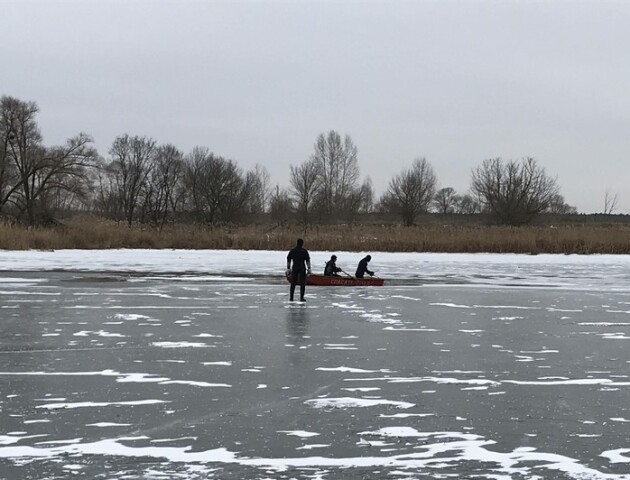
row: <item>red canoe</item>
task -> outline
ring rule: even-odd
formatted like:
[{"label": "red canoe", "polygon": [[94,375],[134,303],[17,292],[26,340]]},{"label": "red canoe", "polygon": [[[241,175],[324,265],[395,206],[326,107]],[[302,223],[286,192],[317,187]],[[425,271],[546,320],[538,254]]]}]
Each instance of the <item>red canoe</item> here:
[{"label": "red canoe", "polygon": [[[338,276],[327,276],[315,274],[307,275],[307,285],[322,286],[382,286],[384,283],[384,279],[371,277],[361,278]],[[290,276],[286,276],[287,280],[291,282]]]}]

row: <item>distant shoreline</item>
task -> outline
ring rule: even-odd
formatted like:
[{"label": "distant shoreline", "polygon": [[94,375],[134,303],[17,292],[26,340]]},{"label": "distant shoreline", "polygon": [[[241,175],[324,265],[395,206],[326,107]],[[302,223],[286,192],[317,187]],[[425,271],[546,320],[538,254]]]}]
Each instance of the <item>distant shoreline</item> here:
[{"label": "distant shoreline", "polygon": [[167,225],[163,229],[138,225],[130,227],[125,224],[91,217],[76,217],[57,225],[44,227],[31,227],[0,223],[0,249],[7,250],[86,249],[147,248],[152,249],[287,250],[292,247],[298,237],[304,238],[306,247],[313,250],[336,251],[428,252],[445,253],[483,253],[630,254],[630,224],[594,222],[582,224],[523,226],[519,227],[448,224],[431,223],[410,227],[382,224],[317,225],[309,226],[265,224],[217,226],[178,224]]}]

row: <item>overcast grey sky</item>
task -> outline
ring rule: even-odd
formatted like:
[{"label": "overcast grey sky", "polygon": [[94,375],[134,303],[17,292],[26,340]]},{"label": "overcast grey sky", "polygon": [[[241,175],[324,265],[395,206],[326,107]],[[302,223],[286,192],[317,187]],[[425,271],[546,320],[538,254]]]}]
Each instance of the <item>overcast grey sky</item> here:
[{"label": "overcast grey sky", "polygon": [[424,157],[433,165],[441,187],[449,186],[464,194],[469,188],[471,170],[487,158],[520,159],[531,155],[558,181],[566,201],[585,213],[603,211],[605,192],[619,196],[617,213],[630,213],[630,1],[421,1],[261,0],[257,1],[115,0],[0,0],[0,93],[39,104],[39,123],[46,145],[56,145],[82,131],[92,135],[99,152],[106,157],[114,137],[124,134],[151,136],[160,143],[173,143],[186,153],[199,144],[249,170],[257,163],[267,166],[273,183],[288,187],[289,167],[309,159],[317,135],[332,129],[351,136],[358,148],[361,174],[372,179],[378,197],[393,175],[409,167],[415,158]]}]

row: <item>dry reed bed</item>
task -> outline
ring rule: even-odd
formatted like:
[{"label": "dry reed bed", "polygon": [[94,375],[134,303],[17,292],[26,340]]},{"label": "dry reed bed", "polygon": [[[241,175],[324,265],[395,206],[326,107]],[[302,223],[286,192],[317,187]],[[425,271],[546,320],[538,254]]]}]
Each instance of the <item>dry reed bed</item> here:
[{"label": "dry reed bed", "polygon": [[306,247],[312,250],[343,251],[451,252],[532,253],[567,253],[590,254],[597,253],[630,254],[630,226],[596,224],[550,227],[538,226],[518,227],[484,226],[425,226],[407,227],[388,225],[323,225],[307,227],[267,225],[217,227],[193,225],[170,225],[162,229],[126,225],[89,217],[71,219],[62,226],[29,228],[0,223],[0,249],[14,250],[35,249],[69,249],[149,248],[286,250],[294,245],[296,238],[304,237]]}]

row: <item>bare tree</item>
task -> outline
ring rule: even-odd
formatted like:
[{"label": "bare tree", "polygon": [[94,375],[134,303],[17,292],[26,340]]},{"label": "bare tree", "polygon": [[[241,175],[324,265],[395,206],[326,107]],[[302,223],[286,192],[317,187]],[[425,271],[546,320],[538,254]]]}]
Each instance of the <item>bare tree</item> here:
[{"label": "bare tree", "polygon": [[39,107],[33,102],[24,102],[10,96],[1,96],[0,101],[0,138],[1,142],[0,157],[0,210],[4,207],[24,180],[23,174],[18,171],[18,165],[28,165],[31,157],[40,154],[42,138],[35,118]]},{"label": "bare tree", "polygon": [[78,200],[86,200],[90,191],[93,169],[98,166],[100,160],[95,149],[91,146],[92,140],[90,136],[82,133],[75,137],[68,139],[65,145],[43,149],[44,156],[39,161],[30,165],[30,173],[27,181],[23,182],[17,192],[19,200],[23,205],[29,223],[34,223],[38,212],[52,216],[56,210],[52,200],[56,198],[58,208],[62,206],[73,199]]},{"label": "bare tree", "polygon": [[618,194],[613,194],[607,189],[605,193],[604,202],[604,214],[613,214],[617,207],[618,199]]},{"label": "bare tree", "polygon": [[235,221],[240,214],[245,212],[252,186],[249,179],[245,177],[236,163],[213,154],[206,147],[196,147],[186,159],[186,172],[184,178],[186,187],[190,192],[191,198],[195,213],[199,219],[209,223],[213,223],[221,221]]},{"label": "bare tree", "polygon": [[314,201],[318,186],[318,168],[315,160],[310,160],[297,167],[291,166],[290,171],[291,194],[294,200],[298,214],[302,222],[308,225],[311,219],[311,214]]},{"label": "bare tree", "polygon": [[519,162],[513,161],[503,162],[500,158],[484,160],[481,166],[473,170],[472,175],[471,191],[476,194],[483,205],[496,219],[500,224],[517,225],[526,224],[537,215],[543,212],[548,208],[552,198],[560,192],[555,179],[548,176],[543,168],[539,167],[536,161],[532,158],[527,158]]},{"label": "bare tree", "polygon": [[359,189],[359,198],[360,200],[358,210],[361,213],[369,213],[373,210],[374,204],[374,188],[372,183],[371,178],[367,177],[364,181]]},{"label": "bare tree", "polygon": [[549,205],[546,211],[548,213],[557,214],[562,215],[573,214],[577,213],[577,208],[566,203],[564,197],[558,194],[551,197],[550,200]]},{"label": "bare tree", "polygon": [[353,221],[359,213],[369,213],[373,207],[373,202],[374,192],[371,180],[372,179],[368,178],[357,188],[352,190],[347,196],[343,204],[345,208],[340,208],[339,217],[343,218],[349,221]]},{"label": "bare tree", "polygon": [[156,141],[150,138],[136,136],[132,137],[126,134],[115,139],[109,152],[112,157],[109,169],[113,176],[114,189],[121,203],[121,210],[127,223],[131,225],[143,203],[142,196],[146,191],[147,180],[154,167],[156,145]]},{"label": "bare tree", "polygon": [[270,197],[270,202],[269,210],[272,220],[278,223],[283,223],[289,220],[293,213],[293,203],[289,193],[286,189],[282,189],[277,184]]},{"label": "bare tree", "polygon": [[247,172],[247,182],[250,186],[248,205],[249,212],[255,214],[266,212],[270,192],[269,191],[270,175],[268,169],[264,166],[256,164],[253,170]]},{"label": "bare tree", "polygon": [[143,207],[149,217],[150,221],[161,228],[167,220],[168,214],[177,202],[175,198],[178,190],[178,185],[182,179],[184,171],[183,153],[172,145],[168,144],[156,148],[153,166],[150,170],[145,184],[144,201]]},{"label": "bare tree", "polygon": [[89,170],[97,164],[98,156],[95,150],[91,147],[92,139],[87,135],[82,133],[70,139],[62,146],[47,148],[42,143],[42,138],[35,118],[38,111],[37,105],[32,102],[24,102],[12,97],[4,96],[0,100],[0,132],[2,136],[0,152],[0,208],[8,203],[15,205],[18,216],[23,216],[29,224],[34,224],[45,211],[50,212],[54,208],[54,203],[46,203],[52,199],[60,200],[64,194],[77,197],[86,195],[90,177]]},{"label": "bare tree", "polygon": [[311,158],[317,168],[318,180],[316,196],[316,201],[318,209],[322,218],[329,219],[333,217],[338,213],[347,214],[353,214],[352,209],[358,207],[356,202],[359,178],[358,151],[351,138],[347,135],[342,139],[341,135],[332,129],[326,135],[322,133],[317,138],[314,146],[315,151]]},{"label": "bare tree", "polygon": [[440,189],[436,192],[432,203],[436,211],[441,214],[445,214],[454,213],[455,211],[457,200],[457,196],[454,189],[451,187],[447,187]]},{"label": "bare tree", "polygon": [[100,169],[97,175],[95,198],[95,204],[98,211],[102,214],[108,217],[119,220],[123,218],[122,209],[122,201],[114,179],[115,173],[111,163]]},{"label": "bare tree", "polygon": [[471,194],[465,194],[461,196],[456,196],[455,201],[455,213],[462,214],[476,214],[481,212],[481,204]]},{"label": "bare tree", "polygon": [[389,184],[388,190],[384,194],[381,199],[381,203],[386,210],[399,214],[407,226],[413,225],[417,216],[427,212],[434,196],[437,180],[432,167],[426,159],[423,158],[414,160],[412,167],[393,177]]},{"label": "bare tree", "polygon": [[185,208],[189,209],[197,220],[204,220],[204,204],[202,182],[202,174],[206,160],[210,153],[208,147],[195,146],[192,151],[185,156],[185,164],[183,182],[185,194],[184,201]]}]

